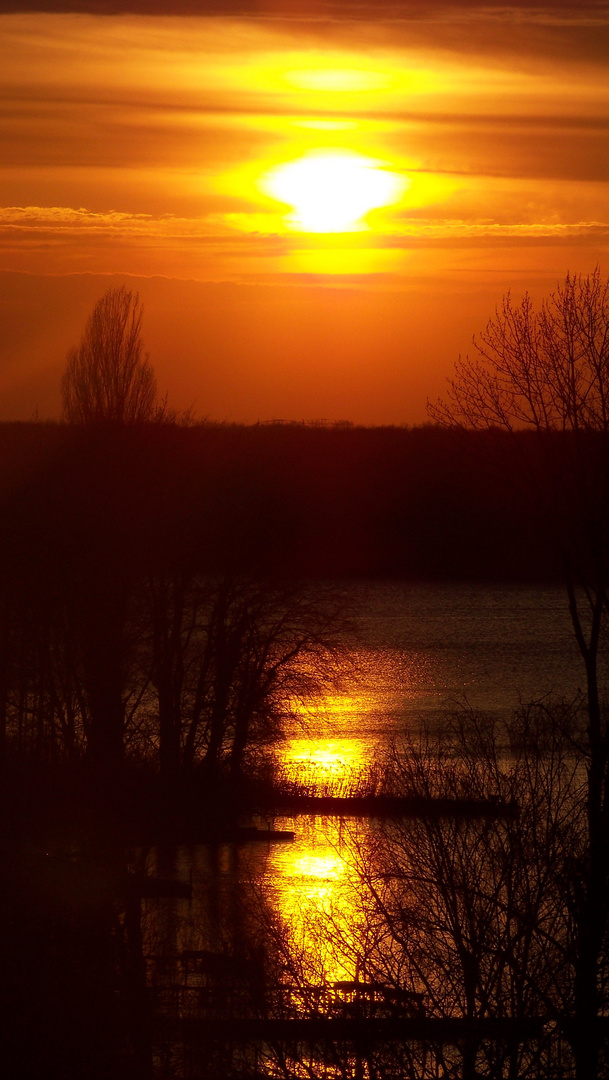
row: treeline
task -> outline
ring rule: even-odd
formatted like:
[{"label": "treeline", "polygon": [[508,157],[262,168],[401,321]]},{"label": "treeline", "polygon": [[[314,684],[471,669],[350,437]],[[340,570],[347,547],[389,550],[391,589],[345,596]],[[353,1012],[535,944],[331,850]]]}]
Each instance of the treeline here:
[{"label": "treeline", "polygon": [[203,771],[207,777],[243,775],[256,752],[275,736],[292,704],[334,678],[350,623],[335,579],[387,576],[522,579],[549,573],[540,520],[518,494],[515,469],[503,468],[501,490],[488,469],[489,456],[509,445],[492,434],[463,436],[432,427],[412,430],[264,425],[252,427],[148,423],[131,425],[6,425],[0,428],[0,736],[3,753],[42,760],[90,760],[99,776],[114,776],[127,757],[154,762],[168,779]]},{"label": "treeline", "polygon": [[174,549],[191,543],[205,569],[269,570],[295,577],[400,577],[523,581],[560,575],[560,566],[549,563],[537,499],[524,496],[520,473],[524,448],[529,458],[534,449],[530,434],[509,437],[497,432],[461,432],[433,426],[414,428],[352,428],[347,426],[168,424],[87,430],[52,424],[0,424],[0,494],[3,506],[5,542],[20,532],[38,532],[46,549],[65,532],[95,546],[96,519],[112,522],[125,541],[138,538],[140,563],[152,548]]}]

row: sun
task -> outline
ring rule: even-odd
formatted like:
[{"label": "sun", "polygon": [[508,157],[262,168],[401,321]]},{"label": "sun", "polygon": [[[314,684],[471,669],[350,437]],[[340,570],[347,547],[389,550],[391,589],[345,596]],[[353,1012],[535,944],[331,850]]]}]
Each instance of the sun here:
[{"label": "sun", "polygon": [[406,178],[385,168],[377,161],[349,151],[319,151],[278,166],[261,178],[260,186],[264,193],[294,208],[286,220],[289,226],[299,231],[322,233],[355,231],[366,228],[365,217],[372,210],[398,202],[408,185]]}]

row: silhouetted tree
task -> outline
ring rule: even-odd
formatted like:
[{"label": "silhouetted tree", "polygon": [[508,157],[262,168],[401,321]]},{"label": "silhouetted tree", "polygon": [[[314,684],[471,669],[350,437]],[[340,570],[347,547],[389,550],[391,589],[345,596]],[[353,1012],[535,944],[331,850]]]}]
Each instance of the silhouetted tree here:
[{"label": "silhouetted tree", "polygon": [[[469,1028],[461,1044],[463,1078],[544,1076],[557,1075],[560,1050],[556,1035],[573,1005],[573,989],[565,959],[569,952],[571,925],[565,871],[581,849],[580,763],[542,706],[523,709],[507,726],[512,752],[506,755],[506,732],[488,717],[465,712],[455,717],[439,735],[423,734],[419,742],[411,741],[395,761],[396,778],[402,788],[425,799],[440,797],[484,799],[518,807],[518,814],[422,816],[407,822],[386,822],[372,837],[365,858],[358,857],[371,899],[366,929],[377,926],[376,947],[367,962],[370,973],[423,994],[428,1016],[465,1018]],[[486,1038],[483,1027],[485,1020],[504,1024],[503,1035]],[[451,1049],[437,1046],[437,1056],[449,1074]]]},{"label": "silhouetted tree", "polygon": [[536,311],[528,293],[517,306],[507,294],[475,344],[478,357],[459,359],[446,401],[429,408],[432,416],[441,423],[479,429],[499,428],[512,433],[526,427],[536,434],[532,444],[519,440],[519,447],[530,451],[522,463],[522,474],[543,506],[563,563],[572,623],[586,673],[588,726],[586,736],[588,844],[577,868],[576,943],[572,959],[575,985],[573,1040],[578,1080],[590,1080],[597,1076],[601,1039],[599,1022],[600,1002],[599,963],[609,917],[609,730],[599,688],[599,657],[609,610],[609,284],[597,268],[590,276],[569,275]]},{"label": "silhouetted tree", "polygon": [[121,286],[107,291],[96,304],[88,320],[80,344],[68,352],[66,369],[61,383],[64,416],[71,424],[126,424],[149,420],[154,413],[156,397],[156,381],[153,369],[144,353],[141,335],[142,308],[137,294]]},{"label": "silhouetted tree", "polygon": [[234,778],[240,774],[248,754],[272,740],[278,733],[290,702],[335,681],[338,661],[349,627],[343,598],[332,588],[307,589],[303,586],[241,576],[224,576],[214,579],[158,570],[149,581],[149,594],[152,660],[151,682],[155,692],[159,721],[158,737],[161,772],[168,778],[202,763],[210,775],[228,771]]}]

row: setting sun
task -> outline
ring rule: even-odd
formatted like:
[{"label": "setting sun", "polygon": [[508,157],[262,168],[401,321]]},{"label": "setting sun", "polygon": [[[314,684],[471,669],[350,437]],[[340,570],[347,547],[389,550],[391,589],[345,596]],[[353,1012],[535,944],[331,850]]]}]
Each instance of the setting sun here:
[{"label": "setting sun", "polygon": [[248,1080],[609,1080],[609,420],[609,0],[0,0],[0,822],[0,953],[6,986],[0,1080]]},{"label": "setting sun", "polygon": [[384,168],[376,161],[351,152],[333,151],[314,153],[279,166],[263,177],[260,186],[265,193],[293,207],[294,211],[287,219],[292,228],[309,232],[335,232],[356,231],[366,227],[363,220],[371,210],[397,202],[408,186],[407,179]]}]

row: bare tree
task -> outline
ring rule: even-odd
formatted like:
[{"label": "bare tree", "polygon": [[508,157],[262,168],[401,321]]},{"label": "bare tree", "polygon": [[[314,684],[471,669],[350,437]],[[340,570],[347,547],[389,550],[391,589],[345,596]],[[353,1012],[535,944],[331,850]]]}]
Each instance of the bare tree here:
[{"label": "bare tree", "polygon": [[123,425],[151,419],[154,413],[156,398],[156,379],[147,355],[143,353],[141,326],[143,311],[138,295],[122,286],[110,289],[98,300],[88,320],[80,344],[68,351],[66,368],[61,383],[64,416],[68,422],[78,424],[106,424]]},{"label": "bare tree", "polygon": [[[587,695],[587,731],[583,747],[587,769],[587,849],[574,872],[575,888],[573,969],[574,981],[573,1043],[578,1080],[597,1077],[601,1044],[599,1015],[601,1010],[600,967],[609,916],[609,726],[600,698],[599,665],[609,609],[609,280],[603,280],[598,266],[590,276],[569,275],[536,311],[528,293],[517,306],[507,294],[475,344],[477,356],[459,360],[447,399],[429,407],[432,417],[441,423],[478,430],[497,428],[514,434],[514,443],[524,454],[522,474],[543,506],[562,560],[573,628],[585,668]],[[519,429],[531,429],[537,437],[528,441]]]},{"label": "bare tree", "polygon": [[[506,728],[468,709],[454,715],[439,732],[425,731],[396,748],[392,772],[400,789],[427,801],[439,798],[485,800],[498,812],[487,814],[423,814],[415,818],[380,821],[363,837],[346,833],[350,863],[359,873],[361,913],[350,917],[351,930],[344,938],[370,979],[422,997],[427,1017],[438,1020],[438,1040],[429,1042],[428,1072],[421,1066],[416,1076],[440,1076],[505,1078],[566,1076],[556,1062],[565,1055],[556,1021],[571,1010],[573,989],[566,960],[571,920],[564,871],[579,850],[581,818],[579,764],[556,726],[550,723],[546,706],[537,704],[520,710]],[[459,1054],[442,1036],[441,1021],[463,1020]]]},{"label": "bare tree", "polygon": [[223,771],[237,779],[250,756],[277,737],[290,703],[323,686],[334,686],[343,653],[340,644],[350,627],[344,600],[335,590],[310,590],[291,584],[228,576],[216,580],[190,577],[186,574],[165,572],[159,568],[149,581],[151,640],[151,683],[154,688],[159,720],[159,747],[161,771],[167,776],[190,772],[199,761],[211,776]]}]

